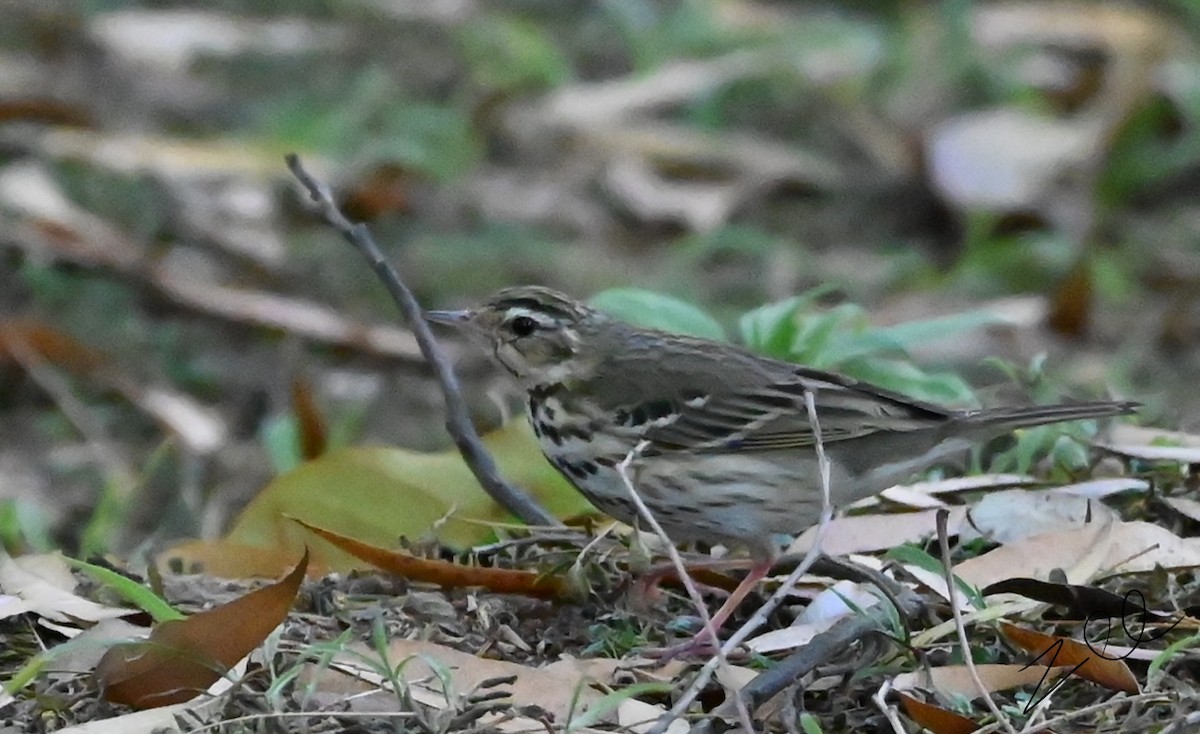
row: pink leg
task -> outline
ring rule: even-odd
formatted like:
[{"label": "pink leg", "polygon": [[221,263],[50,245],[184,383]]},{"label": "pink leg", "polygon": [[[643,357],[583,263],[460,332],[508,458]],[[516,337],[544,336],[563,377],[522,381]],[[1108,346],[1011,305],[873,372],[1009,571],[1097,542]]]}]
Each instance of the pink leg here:
[{"label": "pink leg", "polygon": [[711,625],[700,630],[690,641],[664,649],[648,651],[651,656],[666,659],[710,655],[720,643],[714,634],[720,629],[758,582],[767,575],[773,564],[772,560],[755,562],[745,577],[711,618]]},{"label": "pink leg", "polygon": [[[631,595],[635,605],[654,600],[659,596],[659,587],[665,577],[677,573],[672,563],[662,563],[651,568],[645,573],[636,578],[633,584]],[[717,572],[721,571],[753,568],[755,563],[751,558],[734,558],[687,563],[688,571],[704,570]],[[725,589],[705,584],[694,580],[700,592],[727,594]]]}]

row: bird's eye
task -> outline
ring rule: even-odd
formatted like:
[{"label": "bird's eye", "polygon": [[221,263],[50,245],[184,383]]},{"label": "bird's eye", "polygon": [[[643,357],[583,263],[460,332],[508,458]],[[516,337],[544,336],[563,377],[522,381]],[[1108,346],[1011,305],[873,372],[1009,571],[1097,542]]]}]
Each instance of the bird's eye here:
[{"label": "bird's eye", "polygon": [[509,324],[511,330],[517,337],[526,337],[532,334],[536,330],[538,325],[536,320],[527,316],[516,316]]}]

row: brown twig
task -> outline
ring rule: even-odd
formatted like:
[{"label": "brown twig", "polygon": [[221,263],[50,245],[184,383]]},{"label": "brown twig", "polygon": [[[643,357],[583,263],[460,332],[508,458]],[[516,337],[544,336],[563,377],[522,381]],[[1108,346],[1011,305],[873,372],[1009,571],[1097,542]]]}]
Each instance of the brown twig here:
[{"label": "brown twig", "polygon": [[446,427],[467,465],[485,491],[498,503],[526,523],[533,525],[560,525],[559,521],[518,488],[505,481],[500,475],[493,459],[484,447],[473,425],[456,376],[425,321],[423,311],[413,295],[384,257],[365,225],[351,222],[336,205],[328,187],[311,176],[303,167],[297,155],[286,155],[288,168],[308,192],[324,219],[366,258],[410,325],[421,352],[433,369],[443,393],[447,410]]},{"label": "brown twig", "polygon": [[959,594],[955,579],[949,546],[947,523],[949,510],[939,509],[936,516],[936,526],[944,578],[946,582],[951,609],[964,663],[978,691],[996,720],[1007,734],[1017,734],[1012,724],[992,699],[989,691],[980,678],[975,666],[958,599]]},{"label": "brown twig", "polygon": [[[763,672],[744,686],[739,693],[751,711],[757,709],[781,691],[798,681],[858,641],[879,630],[881,615],[873,610],[865,613],[848,616],[835,623],[830,629],[817,635],[807,644],[768,670]],[[718,717],[727,713],[723,704],[710,715],[692,727],[691,734],[711,734],[721,730],[722,721]],[[900,611],[902,615],[914,615],[920,611],[922,601],[919,596],[910,592],[899,596],[903,606]]]},{"label": "brown twig", "polygon": [[[833,513],[830,490],[831,478],[831,465],[826,454],[813,391],[809,390],[805,394],[806,409],[813,435],[818,464],[822,505],[816,536],[804,558],[763,606],[758,609],[750,619],[731,636],[721,648],[722,654],[727,655],[752,633],[764,624],[772,613],[792,592],[800,578],[809,571],[820,556],[820,547]],[[692,685],[679,697],[671,711],[661,717],[650,730],[650,734],[663,734],[671,722],[671,717],[680,717],[700,694],[715,668],[714,663],[718,658],[714,657],[701,669]],[[754,681],[736,693],[732,699],[740,713],[744,706],[752,712],[763,699],[756,701],[744,694],[754,685]],[[694,727],[692,731],[702,730],[706,726],[712,726],[703,722]],[[783,686],[790,684],[795,679],[789,679]]]},{"label": "brown twig", "polygon": [[[722,649],[717,630],[698,590],[689,574],[677,549],[635,489],[629,474],[631,464],[641,455],[649,442],[641,441],[618,466],[618,471],[630,498],[638,510],[639,516],[647,522],[652,530],[663,542],[669,557],[678,575],[701,618],[703,627],[715,646],[715,654],[704,670],[711,671],[719,667],[728,667],[727,653]],[[747,731],[754,731],[749,710],[743,703],[737,690],[733,688],[730,692],[740,719]],[[654,732],[661,728],[664,732],[673,720],[687,708],[689,702],[661,717],[650,731]],[[696,696],[706,684],[708,677],[702,672],[683,698],[687,699],[691,690],[696,689]]]}]

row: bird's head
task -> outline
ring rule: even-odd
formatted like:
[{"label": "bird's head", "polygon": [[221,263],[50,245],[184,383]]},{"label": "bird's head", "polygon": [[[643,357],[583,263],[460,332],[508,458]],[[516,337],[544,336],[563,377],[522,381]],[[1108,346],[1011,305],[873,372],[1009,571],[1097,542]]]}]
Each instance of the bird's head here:
[{"label": "bird's head", "polygon": [[590,335],[612,322],[605,315],[561,293],[537,285],[503,289],[476,307],[462,310],[425,312],[429,321],[459,326],[488,345],[499,362],[526,388],[559,384],[586,376],[591,370],[582,349]]}]

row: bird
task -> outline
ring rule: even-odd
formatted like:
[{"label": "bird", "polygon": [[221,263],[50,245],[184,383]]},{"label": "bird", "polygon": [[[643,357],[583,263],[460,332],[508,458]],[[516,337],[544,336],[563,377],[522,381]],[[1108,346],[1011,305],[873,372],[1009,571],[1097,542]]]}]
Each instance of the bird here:
[{"label": "bird", "polygon": [[[599,511],[636,526],[639,513],[629,494],[630,485],[673,543],[703,541],[746,549],[750,569],[704,630],[718,629],[778,559],[778,535],[796,535],[818,522],[823,509],[815,431],[805,401],[812,395],[822,446],[829,460],[831,504],[841,506],[875,494],[952,455],[1021,427],[1133,413],[1139,404],[1122,400],[957,410],[922,401],[850,377],[756,354],[736,344],[637,327],[545,286],[521,286],[502,289],[472,309],[425,312],[427,321],[457,326],[488,350],[527,394],[527,415],[544,456]],[[620,472],[628,457],[628,485]]]}]

